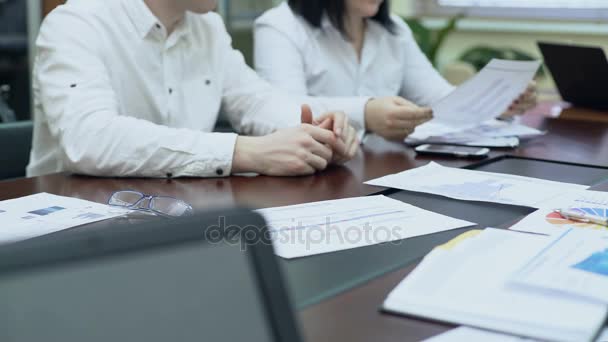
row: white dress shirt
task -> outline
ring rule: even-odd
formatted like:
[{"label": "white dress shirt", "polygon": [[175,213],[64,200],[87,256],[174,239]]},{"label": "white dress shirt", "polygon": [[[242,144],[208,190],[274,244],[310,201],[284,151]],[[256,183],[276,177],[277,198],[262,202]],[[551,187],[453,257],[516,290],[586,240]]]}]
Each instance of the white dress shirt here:
[{"label": "white dress shirt", "polygon": [[392,34],[375,21],[369,19],[360,61],[351,43],[332,24],[326,14],[323,19],[321,28],[315,28],[302,17],[294,13],[286,2],[268,11],[255,22],[255,63],[258,74],[266,79],[272,84],[294,94],[316,96],[401,96],[419,105],[428,106],[447,95],[454,89],[433,67],[414,40],[411,30],[400,18],[393,16],[395,24],[396,34]]},{"label": "white dress shirt", "polygon": [[[142,0],[71,0],[51,13],[44,21],[37,43],[37,57],[33,77],[35,100],[34,139],[28,175],[33,176],[62,171],[105,176],[179,177],[184,176],[207,177],[226,176],[231,173],[236,134],[212,133],[221,108],[236,129],[243,134],[264,135],[282,127],[298,125],[300,118],[300,102],[276,90],[247,67],[241,54],[233,49],[221,17],[214,13],[202,15],[187,13],[173,33],[167,36],[167,31]],[[331,110],[345,110],[349,115],[362,116],[367,98],[348,98],[335,100],[307,99],[315,114]]]}]

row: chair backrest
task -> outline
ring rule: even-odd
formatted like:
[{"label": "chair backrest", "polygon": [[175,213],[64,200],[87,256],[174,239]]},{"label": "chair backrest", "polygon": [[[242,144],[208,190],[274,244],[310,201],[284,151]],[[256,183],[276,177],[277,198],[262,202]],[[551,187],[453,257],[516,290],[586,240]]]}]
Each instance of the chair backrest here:
[{"label": "chair backrest", "polygon": [[26,167],[29,161],[30,154],[32,143],[33,125],[32,121],[24,121],[20,122],[0,124],[0,180],[5,179],[24,177],[26,173]]},{"label": "chair backrest", "polygon": [[301,342],[297,323],[264,220],[259,214],[242,211],[225,210],[178,219],[132,224],[127,222],[109,221],[102,227],[70,230],[28,241],[0,247],[0,341],[7,342],[52,341],[72,342],[139,341],[155,342],[168,341],[240,341]]}]

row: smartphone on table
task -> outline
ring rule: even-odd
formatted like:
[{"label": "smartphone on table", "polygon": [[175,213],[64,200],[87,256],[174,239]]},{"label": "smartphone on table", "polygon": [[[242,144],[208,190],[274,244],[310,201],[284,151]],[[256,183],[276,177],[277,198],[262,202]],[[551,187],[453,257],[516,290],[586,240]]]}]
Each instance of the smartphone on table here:
[{"label": "smartphone on table", "polygon": [[419,155],[426,155],[447,156],[461,158],[482,159],[488,157],[490,150],[487,148],[461,146],[441,145],[426,144],[416,147],[415,150]]}]

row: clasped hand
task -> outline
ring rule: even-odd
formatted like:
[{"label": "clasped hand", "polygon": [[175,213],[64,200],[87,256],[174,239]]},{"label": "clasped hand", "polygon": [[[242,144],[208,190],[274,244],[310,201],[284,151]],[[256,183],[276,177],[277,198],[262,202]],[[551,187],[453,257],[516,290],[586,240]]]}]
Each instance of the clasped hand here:
[{"label": "clasped hand", "polygon": [[309,175],[325,169],[331,164],[341,164],[353,158],[357,154],[359,143],[356,130],[348,122],[347,116],[341,112],[334,112],[325,114],[315,119],[309,106],[303,105],[301,116],[301,124],[296,127],[279,130],[269,135],[261,137],[238,137],[233,162],[233,173],[252,172],[270,176],[290,176]]}]

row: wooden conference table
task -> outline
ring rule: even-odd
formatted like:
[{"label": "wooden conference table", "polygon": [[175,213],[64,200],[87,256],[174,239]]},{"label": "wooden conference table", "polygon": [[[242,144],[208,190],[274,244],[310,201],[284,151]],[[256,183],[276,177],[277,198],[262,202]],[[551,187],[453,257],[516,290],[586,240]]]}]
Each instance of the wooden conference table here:
[{"label": "wooden conference table", "polygon": [[[309,341],[410,341],[423,339],[448,330],[451,326],[438,323],[383,314],[378,309],[388,293],[434,245],[447,241],[463,231],[459,230],[435,236],[412,239],[400,246],[378,245],[326,255],[281,262],[300,317],[303,333]],[[365,181],[389,174],[420,166],[434,160],[448,166],[465,167],[477,162],[465,160],[417,157],[413,151],[401,144],[389,142],[371,135],[359,155],[345,166],[332,168],[315,176],[296,178],[249,177],[232,177],[221,179],[107,179],[59,174],[4,182],[0,182],[0,200],[15,198],[41,192],[80,198],[104,203],[114,191],[133,189],[149,194],[172,196],[189,202],[198,210],[236,206],[259,208],[375,194],[384,189],[363,185]],[[608,167],[608,123],[586,119],[576,121],[576,110],[570,110],[569,119],[551,118],[544,109],[524,115],[523,122],[530,126],[548,131],[546,135],[527,142],[515,150],[493,150],[491,157],[499,157],[504,155]],[[485,225],[501,225],[530,213],[528,208],[481,206],[487,219],[481,222],[465,215],[460,217]],[[481,210],[454,201],[430,196],[417,195],[412,204],[458,217],[459,211]],[[608,191],[608,170],[605,184],[597,181],[597,174],[593,176],[594,189]],[[570,181],[557,175],[549,175],[548,179]],[[531,167],[522,175],[536,175]],[[600,167],[591,170],[599,175]]]}]

